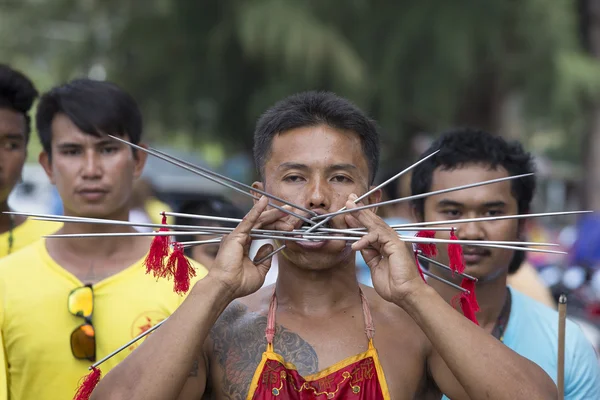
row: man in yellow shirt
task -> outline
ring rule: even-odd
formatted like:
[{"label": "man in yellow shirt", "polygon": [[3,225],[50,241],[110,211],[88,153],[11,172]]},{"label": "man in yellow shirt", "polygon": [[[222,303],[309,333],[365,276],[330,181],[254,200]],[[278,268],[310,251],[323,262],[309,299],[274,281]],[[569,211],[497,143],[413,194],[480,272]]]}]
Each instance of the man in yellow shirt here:
[{"label": "man in yellow shirt", "polygon": [[6,65],[0,64],[0,258],[5,256],[29,244],[43,235],[53,232],[60,228],[59,224],[31,220],[2,213],[9,210],[8,197],[20,179],[27,154],[27,148],[30,132],[30,121],[29,112],[38,94],[33,84],[26,76]]},{"label": "man in yellow shirt", "polygon": [[[0,399],[35,400],[72,398],[82,376],[86,375],[90,365],[172,314],[184,299],[173,291],[173,283],[146,275],[143,262],[150,247],[150,237],[52,238],[42,239],[0,260],[0,332],[3,338],[0,367]],[[50,180],[57,188],[63,202],[65,215],[128,221],[133,181],[140,176],[146,160],[145,153],[136,151],[107,137],[103,133],[114,134],[136,143],[141,143],[142,119],[137,105],[132,97],[113,84],[84,79],[73,81],[53,89],[41,97],[36,117],[37,128],[43,148],[39,160]],[[66,222],[57,233],[72,234],[107,232],[135,232],[133,227],[117,225],[96,225]],[[104,374],[130,354],[140,342],[101,365]],[[206,268],[192,261],[196,269],[196,280],[206,276]]]}]

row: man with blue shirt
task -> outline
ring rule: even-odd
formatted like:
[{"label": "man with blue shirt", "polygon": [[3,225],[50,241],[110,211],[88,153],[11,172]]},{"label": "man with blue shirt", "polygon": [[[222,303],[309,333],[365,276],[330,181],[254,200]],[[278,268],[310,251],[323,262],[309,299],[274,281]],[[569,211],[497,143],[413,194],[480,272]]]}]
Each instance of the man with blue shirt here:
[{"label": "man with blue shirt", "polygon": [[[536,363],[556,382],[557,378],[558,328],[558,312],[507,286],[507,276],[517,270],[525,258],[525,252],[476,246],[464,246],[465,272],[478,278],[476,293],[480,309],[476,314],[480,326],[516,352]],[[532,156],[524,151],[520,143],[510,143],[501,138],[482,131],[467,129],[457,129],[444,133],[421,157],[440,149],[439,153],[415,168],[413,172],[411,187],[413,195],[481,181],[534,172],[534,162]],[[447,220],[521,214],[528,213],[536,185],[535,178],[532,176],[419,199],[413,203],[415,217],[421,221]],[[565,347],[565,400],[600,399],[600,364],[592,346],[576,324],[567,319]],[[507,219],[456,224],[456,235],[460,240],[474,240],[515,241],[523,239],[525,219]],[[428,283],[451,304],[457,294],[457,290],[431,279]],[[433,265],[428,265],[431,272],[446,279],[460,282],[459,277],[454,277]],[[448,264],[446,247],[439,246],[438,260]],[[448,238],[448,233],[438,232],[435,237]],[[464,349],[468,352],[468,342]]]}]

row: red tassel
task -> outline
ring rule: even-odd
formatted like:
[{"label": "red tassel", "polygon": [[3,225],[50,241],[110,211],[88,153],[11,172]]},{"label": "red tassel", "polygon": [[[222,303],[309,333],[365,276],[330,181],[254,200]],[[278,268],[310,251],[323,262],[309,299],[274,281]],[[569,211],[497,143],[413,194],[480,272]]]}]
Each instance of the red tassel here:
[{"label": "red tassel", "polygon": [[92,367],[92,371],[84,378],[77,391],[73,399],[74,400],[88,400],[90,397],[93,391],[99,382],[101,378],[101,370],[95,367]]},{"label": "red tassel", "polygon": [[460,285],[463,288],[469,291],[469,294],[467,295],[469,302],[473,308],[473,311],[476,312],[480,310],[477,299],[475,291],[475,281],[465,278],[463,278]]},{"label": "red tassel", "polygon": [[[449,262],[449,266],[453,272],[457,272],[462,273],[465,268],[463,256],[463,252],[462,248],[460,244],[454,244],[450,243],[447,247]],[[456,236],[453,228],[450,236],[450,240],[458,240],[457,236]]]},{"label": "red tassel", "polygon": [[[433,243],[417,243],[417,249],[422,251],[423,255],[429,257],[435,257],[437,254],[437,246]],[[422,230],[416,233],[416,237],[425,238],[434,238],[436,233],[435,231],[430,231]]]},{"label": "red tassel", "polygon": [[461,297],[460,300],[461,309],[465,317],[477,325],[479,325],[476,317],[474,309],[472,305],[467,297]]},{"label": "red tassel", "polygon": [[426,284],[427,282],[423,273],[420,266],[418,258],[418,254],[419,253],[415,252],[414,253],[416,264],[417,269],[421,277]]},{"label": "red tassel", "polygon": [[[148,274],[152,272],[155,278],[160,278],[168,277],[169,272],[165,264],[165,259],[169,254],[170,236],[155,236],[153,240],[148,254],[144,262],[146,269],[146,273]],[[167,216],[163,212],[162,223],[165,226],[167,222]],[[160,228],[158,232],[167,232],[168,228]]]},{"label": "red tassel", "polygon": [[179,294],[184,294],[189,290],[191,277],[192,278],[196,276],[196,272],[189,261],[184,255],[183,248],[179,243],[175,243],[173,252],[171,254],[167,262],[167,270],[174,275],[174,291]]},{"label": "red tassel", "polygon": [[456,308],[456,302],[459,301],[460,305],[463,315],[477,325],[479,325],[475,314],[480,309],[477,300],[475,292],[475,281],[464,278],[463,279],[460,286],[465,289],[469,291],[469,293],[461,293],[454,297],[452,301],[452,306]]}]

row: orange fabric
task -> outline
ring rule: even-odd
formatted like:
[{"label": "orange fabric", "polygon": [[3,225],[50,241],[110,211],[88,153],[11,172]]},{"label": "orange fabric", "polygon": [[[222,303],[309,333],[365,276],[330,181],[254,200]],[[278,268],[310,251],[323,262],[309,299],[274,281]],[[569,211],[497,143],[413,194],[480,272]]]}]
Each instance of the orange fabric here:
[{"label": "orange fabric", "polygon": [[274,320],[276,307],[275,296],[273,296],[269,312],[266,334],[268,344],[261,361],[254,375],[248,395],[247,400],[279,399],[286,400],[319,400],[324,399],[389,400],[390,396],[385,378],[377,352],[373,345],[372,335],[373,331],[371,317],[366,300],[361,292],[366,327],[369,344],[367,351],[341,361],[330,367],[315,374],[305,377],[301,376],[294,365],[285,361],[282,356],[274,352],[272,342],[274,336],[275,326]]}]

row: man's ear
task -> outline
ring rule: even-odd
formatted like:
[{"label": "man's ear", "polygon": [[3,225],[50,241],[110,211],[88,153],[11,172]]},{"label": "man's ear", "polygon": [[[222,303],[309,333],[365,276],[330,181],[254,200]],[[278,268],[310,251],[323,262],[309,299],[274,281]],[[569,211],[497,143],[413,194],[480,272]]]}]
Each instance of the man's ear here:
[{"label": "man's ear", "polygon": [[[264,185],[262,182],[256,181],[251,185],[251,187],[260,190],[264,192]],[[257,192],[251,191],[251,194],[260,198],[262,196],[261,194]],[[253,199],[253,204],[257,204],[257,200],[255,199]]]},{"label": "man's ear", "polygon": [[47,152],[43,151],[38,155],[38,160],[40,164],[43,168],[47,175],[51,183],[54,185],[55,183],[53,176],[53,173],[51,165],[51,158],[50,156]]},{"label": "man's ear", "polygon": [[[368,204],[373,204],[378,203],[381,201],[382,197],[382,192],[380,188],[372,193],[368,196],[367,197],[367,202],[363,201],[363,203]],[[377,213],[378,207],[375,207],[371,210],[375,213]],[[376,187],[372,185],[369,189],[369,191]]]},{"label": "man's ear", "polygon": [[[134,165],[134,178],[137,179],[141,176],[147,159],[148,153],[141,150],[137,150],[133,155],[135,164]],[[147,150],[149,146],[144,143],[140,143],[137,145]]]}]

